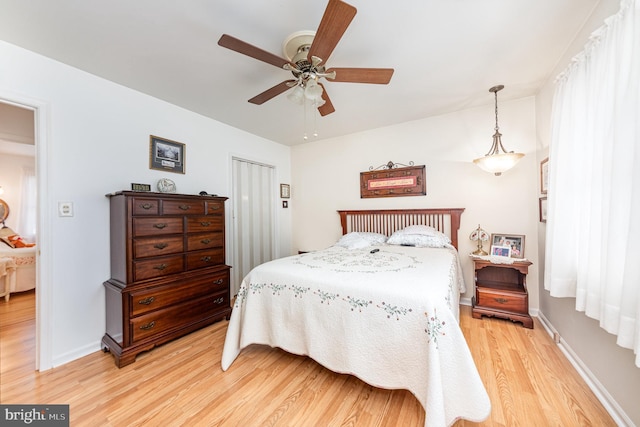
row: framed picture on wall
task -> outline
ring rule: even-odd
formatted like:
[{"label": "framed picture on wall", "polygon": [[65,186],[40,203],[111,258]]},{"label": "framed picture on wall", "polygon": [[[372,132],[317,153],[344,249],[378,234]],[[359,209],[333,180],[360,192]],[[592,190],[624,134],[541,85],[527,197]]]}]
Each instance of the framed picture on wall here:
[{"label": "framed picture on wall", "polygon": [[288,184],[280,184],[280,197],[283,198],[290,198],[290,185]]},{"label": "framed picture on wall", "polygon": [[540,197],[539,200],[539,217],[540,222],[546,223],[547,221],[547,197]]},{"label": "framed picture on wall", "polygon": [[549,158],[547,156],[540,164],[540,190],[542,194],[547,194],[548,188],[548,182],[549,178],[548,173],[548,162]]},{"label": "framed picture on wall", "polygon": [[152,169],[185,174],[185,144],[151,135],[150,138],[150,169]]}]

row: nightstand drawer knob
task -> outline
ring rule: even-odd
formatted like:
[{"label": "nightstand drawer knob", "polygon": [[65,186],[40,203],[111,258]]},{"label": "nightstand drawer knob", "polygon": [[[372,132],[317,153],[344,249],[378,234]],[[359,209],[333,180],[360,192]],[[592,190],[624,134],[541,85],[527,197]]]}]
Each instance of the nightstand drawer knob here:
[{"label": "nightstand drawer knob", "polygon": [[508,301],[508,299],[502,298],[495,298],[494,300],[499,303],[502,304],[507,303]]}]

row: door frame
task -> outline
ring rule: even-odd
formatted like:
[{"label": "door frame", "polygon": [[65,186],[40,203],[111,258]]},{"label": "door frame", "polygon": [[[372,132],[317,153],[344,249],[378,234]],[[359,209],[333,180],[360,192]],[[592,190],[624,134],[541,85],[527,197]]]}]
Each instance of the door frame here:
[{"label": "door frame", "polygon": [[49,127],[50,107],[47,102],[11,92],[0,90],[0,102],[33,111],[34,117],[35,165],[37,188],[37,206],[36,261],[36,290],[35,337],[36,350],[35,361],[35,369],[41,371],[47,370],[53,367],[52,362],[52,292],[50,288],[51,278],[51,215],[49,215],[51,205],[48,162],[49,158]]}]

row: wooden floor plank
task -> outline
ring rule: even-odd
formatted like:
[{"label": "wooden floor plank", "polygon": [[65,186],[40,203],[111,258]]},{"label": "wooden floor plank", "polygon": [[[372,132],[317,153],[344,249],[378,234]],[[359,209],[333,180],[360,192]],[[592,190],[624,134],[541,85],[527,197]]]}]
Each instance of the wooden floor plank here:
[{"label": "wooden floor plank", "polygon": [[[45,372],[35,372],[34,293],[13,294],[8,304],[0,299],[0,403],[53,403],[70,404],[71,425],[76,426],[235,426],[239,425],[292,426],[306,425],[383,427],[424,425],[424,410],[412,394],[405,390],[383,390],[371,386],[350,375],[333,373],[309,358],[262,346],[253,345],[243,351],[227,372],[221,371],[220,362],[227,324],[223,321],[139,355],[135,363],[118,370],[111,355],[100,351]],[[488,419],[479,423],[462,420],[455,422],[456,427],[483,426],[615,426],[614,422],[535,318],[535,329],[530,330],[512,322],[493,318],[472,319],[469,307],[461,307],[461,327],[492,402],[492,412]]]}]

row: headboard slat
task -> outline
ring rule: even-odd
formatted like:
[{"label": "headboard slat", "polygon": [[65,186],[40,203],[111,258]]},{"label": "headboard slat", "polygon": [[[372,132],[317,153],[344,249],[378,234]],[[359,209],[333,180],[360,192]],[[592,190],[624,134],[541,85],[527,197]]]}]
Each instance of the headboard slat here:
[{"label": "headboard slat", "polygon": [[454,247],[458,248],[458,233],[460,226],[460,218],[465,208],[438,208],[436,209],[404,209],[382,210],[339,210],[343,234],[356,231],[381,233],[389,236],[395,232],[410,225],[426,225],[434,228],[450,237]]}]

